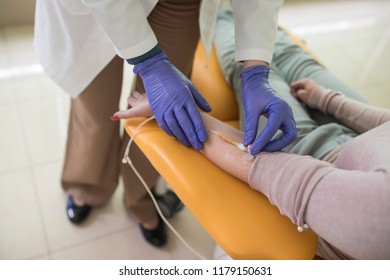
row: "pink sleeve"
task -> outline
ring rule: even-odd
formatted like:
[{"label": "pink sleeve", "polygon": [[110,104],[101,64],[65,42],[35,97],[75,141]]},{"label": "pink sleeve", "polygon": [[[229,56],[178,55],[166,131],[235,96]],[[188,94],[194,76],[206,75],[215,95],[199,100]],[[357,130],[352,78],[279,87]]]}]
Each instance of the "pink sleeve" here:
[{"label": "pink sleeve", "polygon": [[277,206],[282,214],[289,217],[291,221],[299,227],[303,228],[305,222],[304,217],[308,201],[312,192],[320,180],[328,173],[334,170],[331,164],[313,158],[309,156],[302,156],[281,152],[276,152],[272,153],[260,153],[255,160],[251,167],[249,174],[248,181],[251,187],[261,192],[266,195],[272,204]]},{"label": "pink sleeve", "polygon": [[306,224],[323,239],[336,248],[347,255],[359,259],[390,259],[390,166],[378,167],[368,171],[352,170],[342,170],[328,163],[306,156],[278,152],[276,153],[262,153],[258,155],[250,170],[248,180],[251,187],[265,194],[273,205],[277,206],[282,214],[290,218],[290,220],[301,228]]},{"label": "pink sleeve", "polygon": [[308,101],[309,106],[313,106],[325,113],[333,115],[337,119],[349,127],[360,133],[363,133],[376,127],[390,120],[390,110],[377,107],[356,101],[343,95],[339,92],[328,90],[319,85],[311,94]]}]

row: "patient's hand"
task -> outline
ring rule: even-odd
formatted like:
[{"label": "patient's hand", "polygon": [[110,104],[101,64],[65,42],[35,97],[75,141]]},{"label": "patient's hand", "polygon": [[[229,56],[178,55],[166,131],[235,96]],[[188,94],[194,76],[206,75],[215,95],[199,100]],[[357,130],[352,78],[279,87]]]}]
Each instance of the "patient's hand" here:
[{"label": "patient's hand", "polygon": [[319,85],[314,81],[308,78],[305,78],[294,82],[290,84],[290,91],[293,96],[298,99],[302,101],[303,103],[312,108],[318,109],[319,107],[320,101],[322,96],[327,92],[325,88]]},{"label": "patient's hand", "polygon": [[152,116],[153,114],[147,98],[146,94],[142,94],[136,91],[135,91],[132,96],[129,97],[127,101],[131,108],[127,110],[123,111],[119,111],[114,114],[111,118],[113,120],[125,119],[139,117],[143,117]]}]

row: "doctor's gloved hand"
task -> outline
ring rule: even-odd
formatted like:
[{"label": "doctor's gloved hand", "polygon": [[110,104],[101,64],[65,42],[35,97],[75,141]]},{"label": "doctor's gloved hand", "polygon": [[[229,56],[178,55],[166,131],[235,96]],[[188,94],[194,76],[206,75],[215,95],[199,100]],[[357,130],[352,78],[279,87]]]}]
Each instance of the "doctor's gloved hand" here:
[{"label": "doctor's gloved hand", "polygon": [[[243,69],[240,75],[243,98],[243,103],[245,111],[245,121],[244,144],[246,146],[252,144],[250,151],[253,156],[262,151],[271,152],[281,150],[295,140],[297,134],[295,124],[291,107],[283,100],[279,96],[270,86],[268,82],[269,71],[269,67],[264,65],[256,65]],[[257,134],[259,118],[264,114],[267,116],[268,120],[265,128],[255,140]],[[272,137],[276,134],[279,128],[284,134],[279,138],[271,141]]]},{"label": "doctor's gloved hand", "polygon": [[211,111],[211,107],[188,78],[183,75],[176,67],[169,62],[165,54],[162,52],[140,63],[136,64],[133,71],[142,77],[148,100],[152,109],[152,111],[160,127],[168,134],[176,138],[183,144],[188,147],[192,146],[198,150],[202,149],[203,143],[207,138],[207,133],[202,119],[198,110],[197,105],[203,110],[207,112]]}]

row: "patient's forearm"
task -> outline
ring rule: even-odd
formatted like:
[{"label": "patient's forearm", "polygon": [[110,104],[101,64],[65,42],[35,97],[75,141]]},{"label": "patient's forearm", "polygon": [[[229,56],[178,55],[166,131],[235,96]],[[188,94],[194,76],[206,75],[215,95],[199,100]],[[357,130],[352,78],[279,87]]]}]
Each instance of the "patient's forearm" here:
[{"label": "patient's forearm", "polygon": [[[253,161],[253,157],[250,154],[243,151],[231,144],[225,141],[219,136],[209,131],[207,141],[205,142],[202,150],[201,151],[206,157],[226,172],[240,179],[245,182],[248,182],[248,174]],[[202,112],[201,114],[207,129],[217,132],[239,143],[243,142],[243,136],[242,132]]]},{"label": "patient's forearm", "polygon": [[333,116],[349,127],[360,133],[366,132],[390,120],[390,110],[380,108],[356,101],[345,96],[337,92],[327,90],[322,87],[320,87],[316,90],[323,91],[316,96],[320,96],[317,102],[320,110]]}]

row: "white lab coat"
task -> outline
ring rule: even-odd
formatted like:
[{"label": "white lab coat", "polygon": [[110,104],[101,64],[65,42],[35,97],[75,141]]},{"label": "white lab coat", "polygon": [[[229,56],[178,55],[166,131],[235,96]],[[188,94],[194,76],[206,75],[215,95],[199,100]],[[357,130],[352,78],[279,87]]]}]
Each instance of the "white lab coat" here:
[{"label": "white lab coat", "polygon": [[[78,96],[110,61],[117,54],[123,58],[131,58],[144,54],[157,44],[157,40],[148,23],[146,18],[159,0],[37,0],[35,20],[35,29],[34,44],[38,58],[48,75],[60,86],[73,97]],[[279,7],[283,4],[283,0],[233,0],[236,34],[236,45],[235,60],[240,61],[250,59],[257,59],[271,62]]]}]

